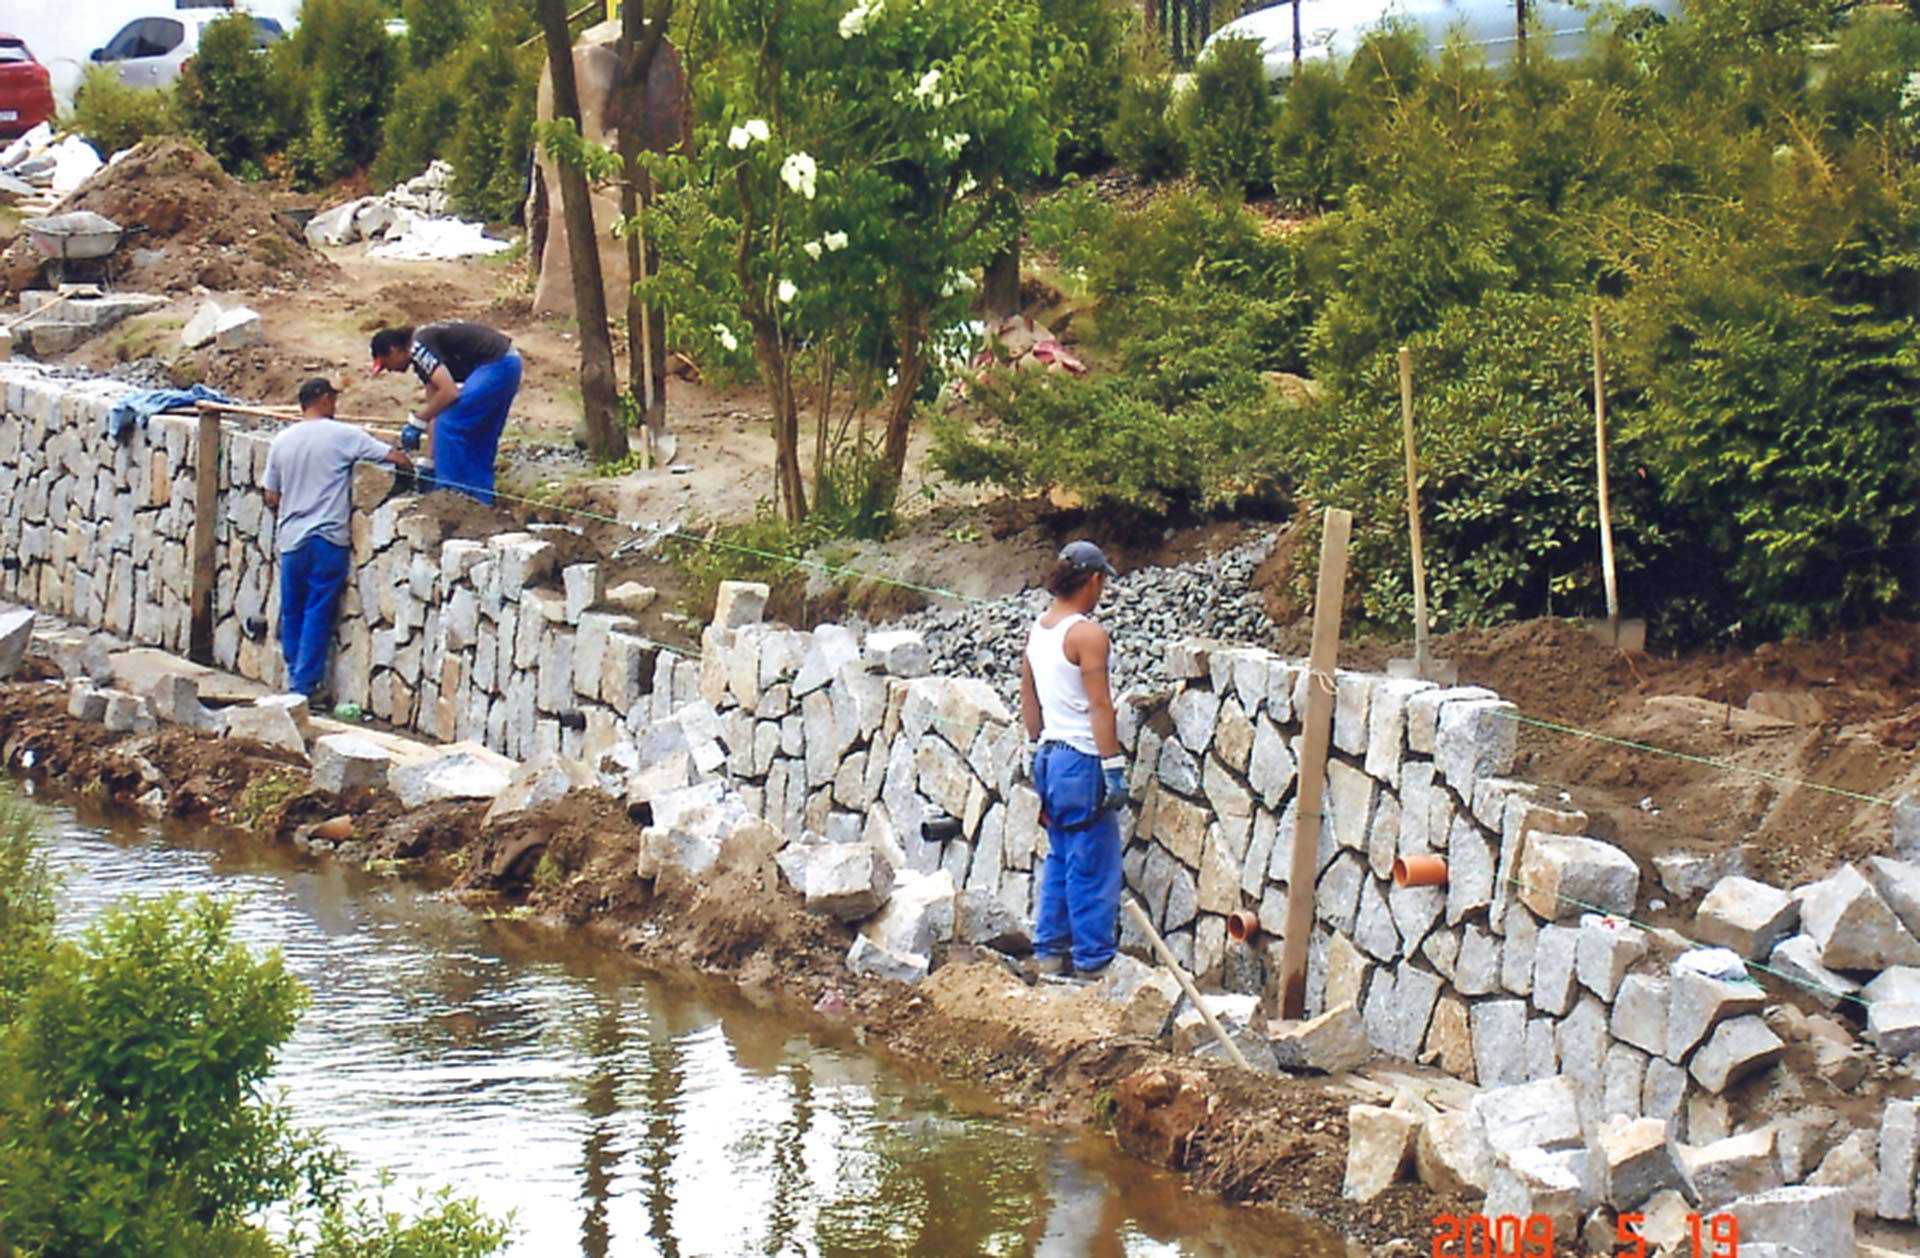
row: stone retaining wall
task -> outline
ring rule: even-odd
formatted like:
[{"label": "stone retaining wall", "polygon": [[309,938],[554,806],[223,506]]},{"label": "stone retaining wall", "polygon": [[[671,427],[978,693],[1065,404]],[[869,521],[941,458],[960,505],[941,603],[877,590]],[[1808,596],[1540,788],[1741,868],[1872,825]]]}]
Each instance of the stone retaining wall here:
[{"label": "stone retaining wall", "polygon": [[[626,783],[630,803],[723,772],[784,835],[871,843],[911,870],[949,872],[957,887],[987,890],[1026,917],[1045,850],[1023,731],[987,681],[926,676],[927,648],[913,633],[797,632],[760,623],[759,599],[745,586],[726,590],[697,660],[663,650],[606,605],[596,565],[559,566],[554,540],[529,533],[448,541],[380,469],[363,468],[355,485],[354,582],[345,599],[333,672],[336,693],[396,725],[443,740],[472,739],[518,759],[557,750]],[[1702,1037],[1739,999],[1700,988],[1697,1034],[1671,1032],[1668,1018],[1692,1019],[1694,988],[1656,963],[1641,932],[1582,914],[1634,910],[1639,876],[1624,853],[1581,835],[1586,818],[1555,805],[1556,794],[1509,779],[1518,734],[1512,707],[1488,692],[1341,672],[1334,680],[1333,749],[1316,861],[1318,917],[1307,992],[1310,1012],[1353,1002],[1378,1049],[1490,1085],[1569,1073],[1593,1113],[1644,1113],[1684,1124],[1691,1071],[1725,1084],[1725,1062],[1703,1063]],[[1173,692],[1123,702],[1121,738],[1131,756],[1135,805],[1126,818],[1125,880],[1183,962],[1237,990],[1257,990],[1270,981],[1291,867],[1300,738],[1310,680],[1300,661],[1191,641],[1168,646]],[[0,445],[0,595],[173,652],[187,648],[196,423],[160,417],[122,446],[109,443],[103,425],[119,386],[52,382],[0,368],[6,388]],[[259,492],[269,433],[226,429],[220,465],[214,663],[272,684],[281,678],[271,517]],[[1444,854],[1452,874],[1446,887],[1395,887],[1390,876],[1397,856]],[[1252,951],[1227,945],[1226,914],[1242,908],[1258,913],[1267,941]],[[242,632],[253,616],[269,626],[259,642]]]}]

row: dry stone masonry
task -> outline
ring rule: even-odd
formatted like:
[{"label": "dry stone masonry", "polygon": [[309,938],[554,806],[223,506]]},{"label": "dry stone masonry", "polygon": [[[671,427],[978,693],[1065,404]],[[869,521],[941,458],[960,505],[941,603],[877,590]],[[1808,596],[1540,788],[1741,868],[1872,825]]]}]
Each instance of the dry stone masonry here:
[{"label": "dry stone masonry", "polygon": [[[1723,1095],[1783,1060],[1781,995],[1798,983],[1824,1008],[1862,1001],[1879,1062],[1920,1052],[1920,864],[1882,856],[1789,891],[1753,879],[1738,856],[1660,858],[1657,887],[1555,790],[1514,778],[1519,713],[1493,692],[1343,671],[1315,678],[1301,661],[1219,641],[1170,641],[1119,710],[1133,798],[1123,817],[1125,883],[1182,964],[1223,993],[1216,1013],[1257,1068],[1350,1070],[1374,1054],[1429,1063],[1479,1088],[1468,1110],[1368,1106],[1355,1115],[1352,1195],[1370,1197],[1400,1175],[1487,1195],[1488,1209],[1592,1227],[1598,1210],[1642,1210],[1653,1227],[1692,1208],[1731,1209],[1754,1244],[1821,1256],[1851,1253],[1854,1213],[1911,1221],[1920,1167],[1916,1102],[1889,1102],[1878,1130],[1849,1133],[1831,1110],[1735,1131]],[[460,796],[494,799],[490,822],[578,790],[614,790],[643,824],[642,876],[705,875],[735,843],[766,854],[812,909],[857,926],[847,963],[855,972],[917,982],[956,944],[1024,952],[1046,845],[1024,731],[1003,697],[1010,678],[935,675],[936,653],[915,629],[797,631],[764,622],[765,587],[724,585],[696,657],[648,641],[632,618],[648,592],[607,588],[597,564],[566,564],[550,531],[450,540],[383,469],[362,468],[355,483],[354,580],[345,600],[331,677],[337,694],[396,726],[457,746],[428,761],[400,763],[374,739],[317,731],[297,699],[210,711],[187,682],[118,692],[89,628],[178,653],[188,648],[197,424],[163,415],[113,443],[105,418],[122,385],[59,382],[0,366],[0,595],[82,625],[54,647],[78,716],[134,732],[168,720],[305,752],[325,788],[389,787],[411,805]],[[273,523],[259,488],[269,433],[222,429],[216,507],[213,663],[270,685],[280,681]],[[1304,717],[1313,686],[1328,686],[1334,705],[1324,807],[1313,841],[1314,907],[1305,1022],[1269,1023],[1296,834]],[[1216,1052],[1169,974],[1123,954],[1101,984],[1133,1032]],[[1838,1020],[1790,1011],[1822,1079],[1843,1091],[1861,1083],[1870,1057]],[[1682,904],[1701,897],[1687,938],[1634,924],[1641,906],[1662,889]],[[0,607],[0,676],[17,666],[31,622]],[[1447,864],[1441,885],[1402,885],[1396,867],[1435,855]],[[1228,941],[1229,914],[1250,913],[1262,930],[1253,945]]]}]

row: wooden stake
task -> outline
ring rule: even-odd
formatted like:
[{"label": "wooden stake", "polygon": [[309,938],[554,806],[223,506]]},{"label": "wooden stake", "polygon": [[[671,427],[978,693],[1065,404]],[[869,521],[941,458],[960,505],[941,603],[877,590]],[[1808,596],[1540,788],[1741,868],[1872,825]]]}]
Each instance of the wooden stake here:
[{"label": "wooden stake", "polygon": [[1595,395],[1595,422],[1598,494],[1600,518],[1603,573],[1610,631],[1617,635],[1619,620],[1617,581],[1611,521],[1606,433],[1606,392],[1599,306],[1597,301],[1592,308],[1591,319]]},{"label": "wooden stake", "polygon": [[1308,948],[1314,914],[1318,847],[1334,702],[1333,684],[1337,662],[1352,516],[1347,510],[1332,508],[1326,510],[1309,667],[1308,699],[1299,765],[1299,792],[1284,924],[1280,984],[1282,1018],[1297,1019],[1304,1015]]},{"label": "wooden stake", "polygon": [[1191,979],[1173,955],[1145,912],[1131,895],[1122,895],[1122,906],[1142,931],[1161,960],[1172,972],[1187,998],[1201,1015],[1205,1024],[1221,1045],[1231,1061],[1243,1069],[1251,1069],[1243,1055],[1207,1005]]},{"label": "wooden stake", "polygon": [[1415,662],[1417,675],[1425,678],[1431,670],[1428,644],[1429,622],[1427,599],[1427,583],[1417,485],[1418,479],[1413,419],[1412,370],[1410,349],[1402,345],[1398,352],[1401,392],[1404,449],[1405,453],[1408,513],[1411,540],[1415,607]]},{"label": "wooden stake", "polygon": [[213,595],[216,567],[216,528],[221,426],[218,413],[203,410],[199,416],[196,446],[195,519],[193,531],[189,605],[190,609],[189,658],[195,663],[213,665]]}]

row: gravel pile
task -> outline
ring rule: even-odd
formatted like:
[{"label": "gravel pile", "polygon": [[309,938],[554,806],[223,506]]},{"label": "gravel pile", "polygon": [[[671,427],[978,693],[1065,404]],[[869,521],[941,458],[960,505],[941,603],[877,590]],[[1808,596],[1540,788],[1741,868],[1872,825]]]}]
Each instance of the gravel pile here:
[{"label": "gravel pile", "polygon": [[[1171,684],[1165,669],[1166,644],[1181,638],[1201,637],[1253,643],[1265,643],[1272,634],[1260,594],[1252,589],[1253,575],[1270,553],[1275,538],[1269,536],[1198,562],[1165,568],[1133,569],[1111,583],[1095,615],[1112,635],[1115,652],[1113,671],[1114,693],[1162,688]],[[923,634],[933,655],[933,673],[983,677],[1009,698],[1017,701],[1021,658],[1032,620],[1051,603],[1046,592],[1037,589],[989,602],[945,603],[897,620],[888,627],[915,629]]]}]

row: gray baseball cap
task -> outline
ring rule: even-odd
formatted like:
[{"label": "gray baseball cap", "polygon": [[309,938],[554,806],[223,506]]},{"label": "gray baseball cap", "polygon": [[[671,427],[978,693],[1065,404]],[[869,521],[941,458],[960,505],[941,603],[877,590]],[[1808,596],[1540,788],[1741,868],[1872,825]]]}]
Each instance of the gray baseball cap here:
[{"label": "gray baseball cap", "polygon": [[1086,540],[1079,540],[1068,543],[1059,554],[1059,559],[1070,564],[1079,572],[1099,572],[1116,579],[1118,574],[1099,547],[1093,542]]}]

